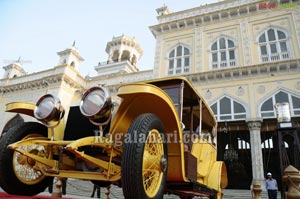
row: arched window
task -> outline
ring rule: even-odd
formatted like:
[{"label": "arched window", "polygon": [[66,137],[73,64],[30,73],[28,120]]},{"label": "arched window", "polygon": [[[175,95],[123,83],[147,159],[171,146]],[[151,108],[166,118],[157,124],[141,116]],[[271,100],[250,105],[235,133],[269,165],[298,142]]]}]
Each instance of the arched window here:
[{"label": "arched window", "polygon": [[282,31],[275,28],[270,28],[262,33],[259,37],[258,41],[260,50],[260,56],[261,62],[269,62],[273,61],[289,59],[290,58],[290,54],[287,41],[287,35]]},{"label": "arched window", "polygon": [[115,50],[113,53],[112,58],[111,58],[113,62],[118,62],[119,60],[118,61],[119,57],[120,54],[118,50]]},{"label": "arched window", "polygon": [[168,60],[169,58],[169,66],[168,75],[173,75],[177,74],[186,73],[190,72],[190,51],[188,48],[181,45],[179,45],[170,52],[169,55]]},{"label": "arched window", "polygon": [[[261,144],[261,148],[264,149],[272,149],[273,147],[273,141],[271,138],[266,140]],[[289,147],[288,143],[284,141],[284,144],[285,148],[289,148]]]},{"label": "arched window", "polygon": [[238,139],[238,149],[250,149],[250,143],[246,141],[239,138]]},{"label": "arched window", "polygon": [[215,115],[217,120],[219,121],[232,120],[238,120],[245,119],[246,117],[246,110],[243,105],[230,98],[226,97],[224,97],[218,101],[212,105],[211,104],[211,108]]},{"label": "arched window", "polygon": [[222,37],[220,38],[212,44],[211,49],[212,59],[211,57],[212,63],[212,67],[213,69],[229,67],[236,66],[236,64],[235,45],[233,41],[224,37]]},{"label": "arched window", "polygon": [[261,117],[266,118],[270,118],[275,117],[275,113],[274,106],[277,102],[278,103],[288,102],[290,107],[291,115],[292,116],[299,116],[300,114],[300,98],[289,93],[283,91],[279,91],[274,95],[263,102],[261,106],[260,111]]},{"label": "arched window", "polygon": [[122,53],[121,57],[121,61],[131,60],[130,59],[130,52],[128,50],[124,50]]}]

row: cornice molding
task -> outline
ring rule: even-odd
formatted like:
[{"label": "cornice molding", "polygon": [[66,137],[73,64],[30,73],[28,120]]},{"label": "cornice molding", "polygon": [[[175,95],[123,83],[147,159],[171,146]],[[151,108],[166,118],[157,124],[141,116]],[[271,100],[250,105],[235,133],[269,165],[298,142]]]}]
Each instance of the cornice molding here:
[{"label": "cornice molding", "polygon": [[66,75],[64,74],[60,74],[52,76],[51,76],[44,78],[42,78],[31,81],[16,84],[1,86],[0,89],[0,94],[5,94],[12,93],[17,91],[34,90],[46,88],[52,86],[58,86],[64,83],[72,88],[77,89],[82,89],[83,87],[83,85],[81,85],[76,82]]},{"label": "cornice molding", "polygon": [[[300,73],[300,59],[295,59],[293,60],[281,61],[255,65],[247,66],[236,67],[232,67],[224,69],[212,70],[206,72],[202,72],[189,74],[182,74],[182,76],[186,77],[191,83],[203,85],[203,84],[221,82],[247,79],[251,78],[266,77],[274,76],[282,74],[295,74],[295,72]],[[116,84],[108,84],[106,85],[112,93],[116,93],[118,89],[122,84],[127,83],[131,83],[135,82],[133,78],[134,74],[127,74],[122,77],[123,80],[127,80],[119,83],[118,80],[119,75],[113,74],[116,76],[102,77],[96,77],[90,82],[105,82],[108,80],[115,79]],[[130,78],[123,78],[127,76]],[[149,79],[148,77],[143,80]],[[151,70],[147,71],[151,73]],[[140,73],[134,73],[138,75]],[[143,81],[142,79],[138,81]]]},{"label": "cornice molding", "polygon": [[62,77],[62,82],[69,86],[71,88],[77,90],[83,90],[85,86],[86,85],[79,84],[79,83],[75,81],[71,78],[68,76],[64,74]]},{"label": "cornice molding", "polygon": [[235,67],[231,67],[224,69],[210,70],[210,71],[190,74],[183,75],[186,77],[193,83],[197,83],[220,82],[245,79],[248,78],[267,77],[290,73],[300,72],[300,59],[295,59],[293,60],[281,61],[255,65],[247,66]]},{"label": "cornice molding", "polygon": [[42,79],[38,79],[31,81],[16,84],[1,86],[0,89],[0,93],[3,94],[14,93],[12,92],[27,90],[40,89],[48,87],[49,85],[53,85],[61,82],[61,76],[53,76],[51,77],[44,78]]}]

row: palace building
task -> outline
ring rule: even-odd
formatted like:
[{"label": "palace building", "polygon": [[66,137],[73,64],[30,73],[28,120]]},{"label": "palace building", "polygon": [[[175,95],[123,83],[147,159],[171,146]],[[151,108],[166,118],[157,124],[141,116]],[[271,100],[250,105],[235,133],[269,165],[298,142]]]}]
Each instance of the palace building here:
[{"label": "palace building", "polygon": [[[75,45],[57,53],[59,57],[57,66],[31,74],[27,74],[19,63],[14,63],[3,67],[5,71],[4,77],[0,80],[0,111],[4,113],[5,104],[14,101],[29,101],[36,102],[39,97],[47,93],[55,94],[60,98],[64,107],[76,104],[79,100],[83,90],[95,85],[104,85],[109,87],[115,102],[119,103],[116,93],[119,86],[126,83],[143,81],[158,78],[177,76],[186,76],[207,101],[214,113],[218,122],[218,159],[225,161],[227,167],[229,180],[229,188],[248,189],[255,183],[263,186],[266,172],[271,172],[276,179],[281,179],[280,160],[278,149],[278,139],[276,135],[277,122],[274,105],[285,102],[289,103],[291,117],[295,127],[299,129],[300,115],[300,8],[299,1],[288,1],[268,2],[256,0],[226,0],[172,13],[166,5],[157,9],[157,23],[149,27],[156,40],[156,45],[153,70],[138,71],[138,61],[144,53],[137,40],[125,35],[114,37],[107,43],[106,50],[108,57],[107,61],[99,63],[94,67],[98,74],[93,77],[83,77],[77,70],[83,60]],[[33,119],[22,115],[6,113],[0,115],[0,127],[4,133],[12,126],[24,121],[28,121]],[[288,138],[283,140],[285,150],[289,158],[295,161],[293,139]]]}]

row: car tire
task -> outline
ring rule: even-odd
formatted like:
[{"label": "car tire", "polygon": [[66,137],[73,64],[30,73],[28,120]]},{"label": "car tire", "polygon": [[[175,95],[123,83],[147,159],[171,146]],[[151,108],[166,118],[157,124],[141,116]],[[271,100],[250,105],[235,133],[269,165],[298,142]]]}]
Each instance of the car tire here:
[{"label": "car tire", "polygon": [[[32,196],[44,191],[49,185],[53,180],[53,178],[44,176],[41,171],[38,171],[29,166],[28,159],[24,156],[19,153],[12,150],[8,149],[8,145],[29,137],[33,138],[36,137],[47,137],[47,128],[41,124],[32,122],[28,122],[14,127],[8,130],[8,132],[4,135],[0,141],[0,185],[2,189],[6,192],[10,194],[17,195],[21,195]],[[27,172],[32,172],[33,179],[26,179],[26,173],[23,177],[22,175]],[[41,150],[40,148],[32,149],[34,148],[28,149],[30,152],[35,153],[39,150]],[[26,166],[25,172],[18,172],[17,168],[21,168]],[[20,160],[25,160],[21,165]]]},{"label": "car tire", "polygon": [[134,120],[129,128],[127,136],[124,141],[122,161],[122,167],[121,180],[123,192],[125,199],[161,199],[165,191],[167,168],[167,144],[165,141],[165,132],[160,118],[153,114],[143,114],[139,116]]}]

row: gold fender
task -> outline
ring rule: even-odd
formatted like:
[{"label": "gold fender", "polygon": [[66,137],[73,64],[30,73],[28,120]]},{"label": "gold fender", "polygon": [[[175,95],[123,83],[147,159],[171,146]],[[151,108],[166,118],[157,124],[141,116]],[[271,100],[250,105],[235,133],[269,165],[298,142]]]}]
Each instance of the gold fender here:
[{"label": "gold fender", "polygon": [[227,172],[225,163],[220,161],[216,161],[213,165],[208,175],[204,180],[205,184],[211,188],[212,188],[216,190],[220,193],[221,193],[223,188],[226,188],[228,184],[227,176]]},{"label": "gold fender", "polygon": [[12,112],[24,114],[29,116],[34,117],[33,112],[36,105],[34,103],[26,102],[11,102],[13,103],[8,103],[6,106],[6,107],[5,111],[8,112]]},{"label": "gold fender", "polygon": [[[111,129],[111,133],[115,143],[124,141],[125,137],[130,126],[135,118],[144,113],[152,113],[158,116],[162,122],[165,130],[168,149],[168,168],[167,181],[188,181],[185,176],[184,163],[184,147],[182,143],[182,131],[180,127],[180,121],[176,110],[171,99],[162,89],[150,84],[139,83],[137,84],[132,84],[121,86],[119,89],[118,96],[124,99],[123,100],[112,122]],[[116,140],[117,137],[120,140]]]},{"label": "gold fender", "polygon": [[[34,103],[28,102],[11,102],[6,105],[6,107],[5,111],[8,112],[19,113],[24,114],[30,116],[34,118],[34,113],[33,113],[36,106]],[[54,135],[54,139],[57,140],[62,140],[64,134],[63,134],[65,127],[66,122],[65,119],[62,119],[59,124],[59,125],[54,128],[54,130],[56,133]],[[52,133],[50,128],[48,128],[48,137],[52,137],[51,136]]]}]

